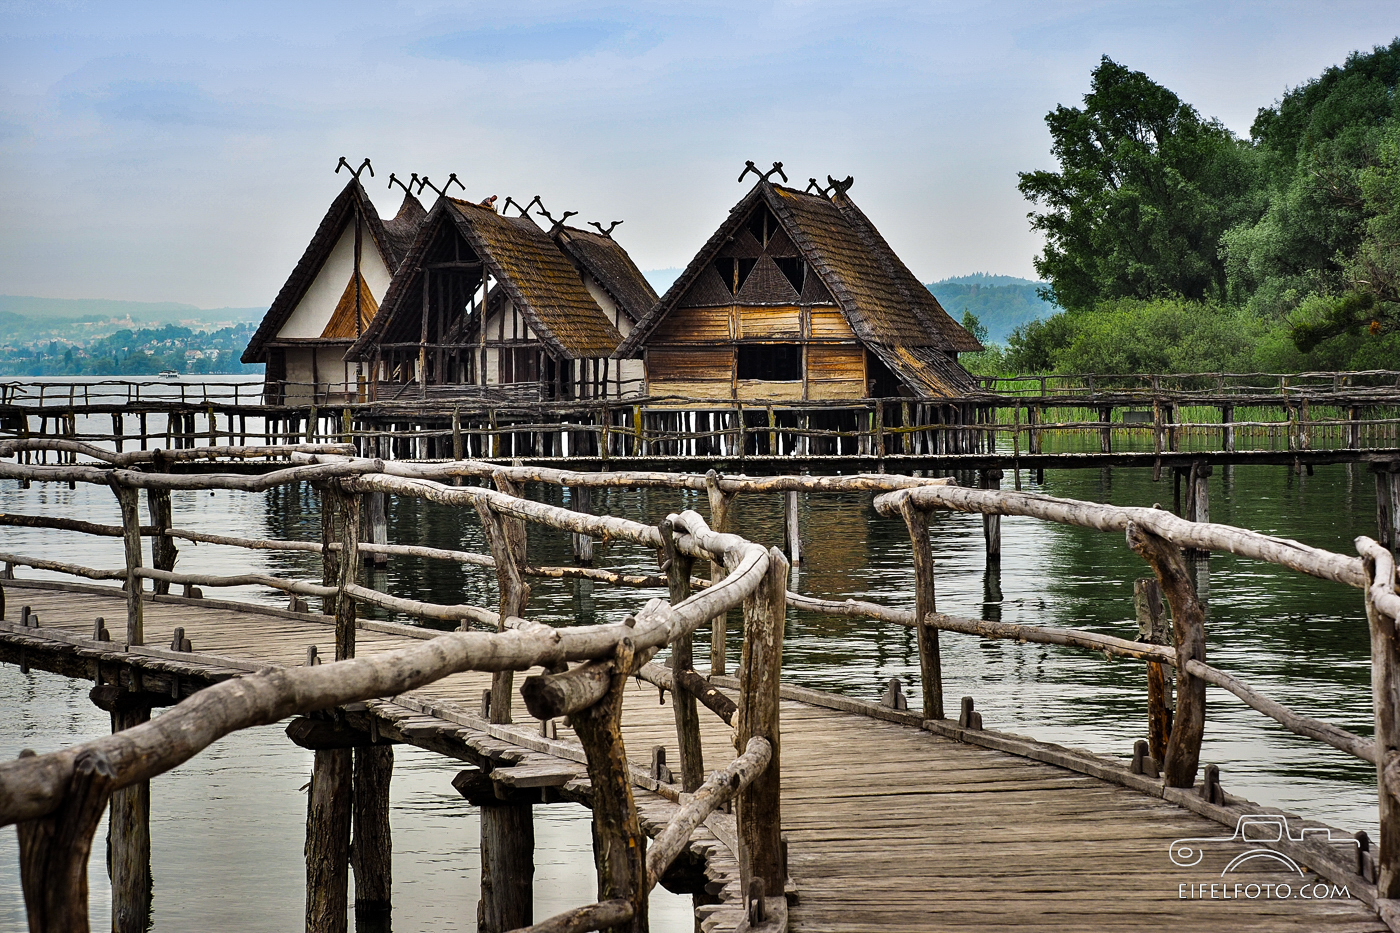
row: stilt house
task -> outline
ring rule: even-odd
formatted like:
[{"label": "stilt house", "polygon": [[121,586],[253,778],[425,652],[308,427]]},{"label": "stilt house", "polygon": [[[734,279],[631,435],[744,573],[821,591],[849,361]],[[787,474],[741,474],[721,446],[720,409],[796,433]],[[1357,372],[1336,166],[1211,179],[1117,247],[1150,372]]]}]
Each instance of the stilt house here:
[{"label": "stilt house", "polygon": [[779,402],[832,401],[897,397],[924,400],[956,399],[977,388],[975,381],[957,362],[958,353],[983,349],[975,337],[952,319],[900,259],[846,192],[849,180],[820,193],[804,193],[763,179],[742,199],[661,300],[620,346],[618,357],[644,357],[648,397]]},{"label": "stilt house", "polygon": [[344,360],[345,354],[373,317],[427,213],[417,199],[406,192],[395,218],[383,222],[358,179],[352,179],[333,201],[302,256],[272,304],[241,358],[244,363],[266,363],[265,396],[269,404],[316,404],[331,401],[351,401],[360,396],[357,368]]},{"label": "stilt house", "polygon": [[601,398],[641,393],[644,381],[641,362],[611,359],[624,337],[655,302],[657,296],[623,248],[610,237],[556,224],[547,232],[526,215],[506,217],[487,206],[442,196],[430,211],[375,316],[346,355],[346,361],[362,363],[372,375],[374,400],[479,398],[487,401],[516,402]]}]

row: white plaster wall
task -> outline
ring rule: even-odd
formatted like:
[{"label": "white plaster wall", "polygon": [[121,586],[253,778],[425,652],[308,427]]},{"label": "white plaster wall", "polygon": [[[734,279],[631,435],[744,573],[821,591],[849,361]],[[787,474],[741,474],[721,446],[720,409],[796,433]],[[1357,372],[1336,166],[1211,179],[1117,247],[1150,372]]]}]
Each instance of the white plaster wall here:
[{"label": "white plaster wall", "polygon": [[[317,338],[322,334],[341,296],[352,279],[354,267],[354,221],[347,223],[331,253],[297,306],[276,336],[280,338]],[[366,228],[363,235],[361,254],[361,272],[376,302],[381,302],[391,280],[391,275]]]},{"label": "white plaster wall", "polygon": [[609,321],[613,322],[624,338],[629,334],[633,326],[627,314],[623,313],[611,297],[602,287],[592,275],[585,272],[583,276],[583,282],[590,295],[603,311]]},{"label": "white plaster wall", "polygon": [[[623,397],[634,396],[643,394],[645,389],[645,364],[643,360],[637,359],[611,360],[611,365],[618,367],[618,372],[621,376]],[[617,390],[616,381],[610,379],[609,393],[614,394]]]}]

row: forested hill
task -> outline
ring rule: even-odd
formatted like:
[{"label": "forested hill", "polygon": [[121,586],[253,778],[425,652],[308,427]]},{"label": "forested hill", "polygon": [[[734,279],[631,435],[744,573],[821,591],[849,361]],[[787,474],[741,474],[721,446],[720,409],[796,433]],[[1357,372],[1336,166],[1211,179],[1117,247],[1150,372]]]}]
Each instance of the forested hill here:
[{"label": "forested hill", "polygon": [[972,275],[953,277],[926,285],[954,320],[962,321],[965,313],[971,312],[986,329],[986,340],[995,344],[1006,344],[1013,330],[1026,323],[1047,318],[1058,309],[1037,294],[1044,283],[1008,276],[979,273]]}]

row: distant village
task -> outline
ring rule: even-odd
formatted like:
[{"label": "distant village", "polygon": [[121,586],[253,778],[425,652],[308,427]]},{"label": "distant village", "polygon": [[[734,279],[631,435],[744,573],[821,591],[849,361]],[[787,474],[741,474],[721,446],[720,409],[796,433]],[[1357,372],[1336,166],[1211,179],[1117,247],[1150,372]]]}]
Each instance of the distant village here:
[{"label": "distant village", "polygon": [[454,198],[444,188],[427,208],[412,185],[390,176],[404,191],[395,216],[381,219],[356,173],[330,205],[305,250],[241,355],[244,364],[265,364],[266,398],[270,403],[307,404],[412,400],[542,402],[638,397],[783,402],[839,402],[895,396],[924,400],[958,399],[977,386],[957,357],[984,349],[975,335],[952,318],[902,261],[848,194],[854,179],[810,179],[804,190],[787,184],[780,162],[764,173],[749,162],[739,179],[757,178],[666,293],[658,295],[614,234],[617,224],[569,225],[570,210],[555,218],[541,201]]}]

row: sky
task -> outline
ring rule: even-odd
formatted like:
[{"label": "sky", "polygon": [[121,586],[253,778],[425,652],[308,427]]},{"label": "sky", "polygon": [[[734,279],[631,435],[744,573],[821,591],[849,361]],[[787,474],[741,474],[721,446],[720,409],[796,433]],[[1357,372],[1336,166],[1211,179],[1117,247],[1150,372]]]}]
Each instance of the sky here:
[{"label": "sky", "polygon": [[204,307],[267,306],[286,278],[346,176],[333,174],[338,160],[371,158],[377,176],[362,178],[383,215],[393,214],[402,193],[387,190],[389,174],[459,175],[470,199],[541,196],[551,212],[580,211],[571,223],[625,221],[614,233],[643,270],[684,266],[753,182],[735,183],[745,161],[781,162],[793,185],[853,175],[852,196],[923,282],[979,271],[1031,277],[1040,241],[1029,228],[1016,173],[1054,166],[1043,116],[1058,104],[1077,105],[1101,55],[1145,73],[1244,136],[1257,110],[1356,50],[1387,43],[1400,32],[1400,4],[1393,2],[825,2],[640,4],[495,2],[49,3],[0,1],[0,294],[182,302]]}]

